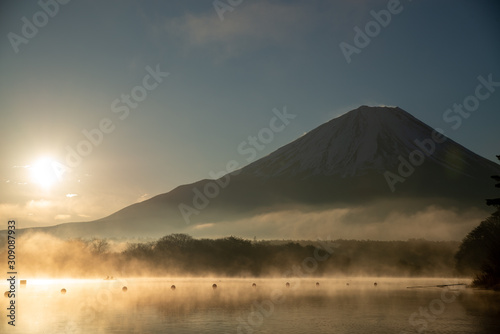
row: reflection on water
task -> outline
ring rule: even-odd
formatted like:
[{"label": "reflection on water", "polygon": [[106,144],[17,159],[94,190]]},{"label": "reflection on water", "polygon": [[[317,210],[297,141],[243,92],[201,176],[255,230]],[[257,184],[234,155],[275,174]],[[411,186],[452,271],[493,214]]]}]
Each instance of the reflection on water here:
[{"label": "reflection on water", "polygon": [[448,284],[457,282],[449,279],[400,279],[390,278],[330,279],[318,278],[309,280],[277,279],[142,279],[119,280],[28,280],[26,285],[18,287],[16,328],[7,325],[7,298],[3,297],[1,314],[0,332],[27,333],[303,333],[416,333],[500,333],[500,293],[460,288],[433,288],[407,289],[407,286]]}]

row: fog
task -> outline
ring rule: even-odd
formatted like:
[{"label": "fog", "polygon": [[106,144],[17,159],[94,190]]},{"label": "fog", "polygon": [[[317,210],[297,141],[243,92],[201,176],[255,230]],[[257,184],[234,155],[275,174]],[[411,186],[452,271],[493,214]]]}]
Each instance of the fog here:
[{"label": "fog", "polygon": [[[401,241],[335,240],[257,240],[253,241],[232,237],[216,239],[199,239],[183,234],[174,234],[146,242],[97,239],[75,239],[65,240],[40,232],[28,232],[17,239],[17,266],[20,279],[27,279],[27,284],[18,286],[16,301],[19,315],[17,329],[26,332],[75,333],[106,333],[111,331],[164,333],[223,332],[250,333],[260,330],[299,333],[313,325],[303,321],[314,321],[314,328],[328,332],[333,328],[338,332],[414,332],[432,326],[437,332],[455,327],[457,317],[463,319],[457,331],[473,328],[477,333],[489,333],[497,324],[495,315],[500,311],[498,297],[487,291],[472,291],[463,286],[438,288],[442,284],[471,283],[470,277],[455,278],[454,257],[460,242],[415,240]],[[420,316],[413,322],[411,316],[422,309],[433,309],[439,302],[439,321],[432,322]],[[1,322],[0,333],[7,329],[6,322]],[[5,318],[9,310],[2,308],[0,315]],[[423,286],[427,288],[408,289],[409,286]],[[469,314],[481,314],[481,321],[476,317]],[[2,238],[1,249],[7,248]],[[371,331],[375,324],[380,331]],[[5,281],[0,287],[8,289]]]},{"label": "fog", "polygon": [[[474,312],[490,317],[500,310],[497,304],[487,292],[474,292],[459,288],[407,289],[407,286],[456,283],[456,280],[442,278],[410,279],[372,277],[327,279],[323,278],[230,279],[209,277],[203,278],[167,278],[118,279],[113,281],[95,280],[55,280],[31,279],[20,291],[18,300],[22,317],[18,322],[17,329],[30,332],[73,333],[106,333],[111,330],[130,332],[170,332],[181,333],[204,332],[225,332],[250,333],[254,330],[279,330],[297,334],[310,326],[303,321],[315,321],[316,327],[329,332],[333,325],[339,332],[377,332],[397,328],[413,332],[421,328],[421,322],[409,322],[410,316],[419,310],[431,307],[429,303],[444,299],[443,307],[435,324],[425,324],[437,330],[454,326],[457,317],[463,319],[460,326],[466,326],[471,321],[467,313]],[[476,332],[488,332],[490,323],[484,322],[473,324]],[[369,331],[376,324],[381,331]],[[0,315],[5,318],[6,310],[2,308]],[[0,330],[6,329],[6,324],[1,322]],[[65,295],[60,292],[61,288],[67,289]]]},{"label": "fog", "polygon": [[[406,241],[333,240],[327,237],[313,241],[303,240],[249,240],[231,236],[217,239],[195,238],[185,234],[173,234],[146,242],[138,242],[137,240],[117,241],[110,239],[61,239],[48,234],[37,232],[29,232],[17,237],[16,265],[21,276],[28,277],[84,278],[129,277],[281,277],[287,276],[304,278],[313,277],[395,276],[444,276],[451,277],[457,275],[454,256],[458,250],[459,242],[453,241],[432,241],[413,239]],[[7,249],[4,238],[0,244],[0,256],[7,257]]]},{"label": "fog", "polygon": [[481,208],[463,210],[459,208],[431,206],[420,209],[418,201],[391,200],[393,201],[379,201],[369,205],[345,208],[339,207],[318,209],[318,207],[311,208],[304,206],[297,206],[270,213],[259,214],[251,218],[224,222],[204,224],[191,227],[185,231],[194,236],[202,236],[219,237],[229,235],[236,235],[246,238],[252,238],[283,239],[307,239],[314,240],[321,236],[338,239],[405,240],[413,238],[421,238],[429,240],[461,240],[483,219],[491,213]]}]

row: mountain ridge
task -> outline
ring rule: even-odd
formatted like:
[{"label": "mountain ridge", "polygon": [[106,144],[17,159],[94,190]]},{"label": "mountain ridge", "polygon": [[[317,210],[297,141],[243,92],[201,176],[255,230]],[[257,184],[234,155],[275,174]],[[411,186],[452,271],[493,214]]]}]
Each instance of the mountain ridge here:
[{"label": "mountain ridge", "polygon": [[[376,145],[362,147],[365,155],[368,153],[374,155],[381,152],[375,152],[379,143],[378,140],[386,140],[391,137],[388,133],[389,131],[381,126],[381,122],[389,120],[388,113],[394,114],[392,116],[417,125],[428,133],[422,136],[422,133],[415,133],[410,136],[412,138],[398,144],[408,149],[406,151],[400,150],[397,153],[408,156],[414,149],[422,149],[414,144],[415,139],[429,139],[434,130],[427,125],[399,107],[374,107],[362,106],[322,124],[305,135],[280,148],[274,152],[244,167],[243,169],[249,169],[256,166],[265,165],[270,158],[275,159],[276,155],[282,154],[288,149],[292,151],[296,155],[295,148],[303,143],[297,145],[306,136],[310,137],[319,133],[319,137],[323,139],[330,137],[345,137],[346,133],[340,134],[330,135],[322,133],[323,132],[340,129],[351,128],[354,122],[361,123],[363,120],[365,128],[371,128],[379,131],[364,132],[365,139],[364,143],[373,143]],[[352,146],[360,146],[360,141],[348,140],[342,140],[351,143],[350,146],[345,146],[343,154],[338,154],[343,148],[338,146],[330,149],[320,150],[323,152],[334,152],[344,160],[346,156],[352,159],[346,161],[350,163],[358,161],[359,156],[355,156],[358,152],[357,147],[353,151]],[[350,175],[356,175],[357,165],[353,168],[349,168],[331,173],[327,171],[326,175],[331,175],[339,173],[345,176]],[[398,137],[401,138],[408,135],[407,129],[400,130],[393,121],[390,130],[393,132],[400,132]],[[384,165],[379,161],[375,161],[375,167],[380,171],[385,171],[387,168],[387,161]],[[316,167],[325,165],[325,164],[314,160],[311,165]],[[330,161],[327,163],[330,167],[343,162],[340,161]],[[466,148],[450,139],[448,137],[446,141],[459,145],[464,149]],[[397,159],[389,162],[392,166],[396,165]],[[301,150],[307,151],[311,151],[309,145]],[[482,159],[485,159],[469,150],[469,152]],[[359,133],[363,134],[363,129],[356,128]],[[382,135],[383,138],[372,138],[376,136]],[[371,125],[374,122],[378,123],[376,127]],[[396,137],[394,143],[399,142]],[[344,163],[345,168],[350,166]],[[283,168],[289,169],[290,165]],[[429,158],[434,159],[433,154]],[[492,161],[490,165],[496,165]],[[269,175],[269,172],[262,174]],[[319,143],[317,139],[314,143]],[[366,125],[370,122],[370,126]]]},{"label": "mountain ridge", "polygon": [[[288,208],[307,207],[311,210],[366,205],[379,201],[400,202],[415,212],[429,206],[441,206],[451,208],[478,208],[495,188],[488,178],[495,173],[500,173],[500,166],[474,153],[448,138],[442,143],[435,142],[432,154],[422,154],[423,160],[402,182],[396,183],[395,191],[392,191],[386,173],[397,175],[402,159],[410,162],[412,153],[423,148],[415,143],[431,139],[435,130],[399,107],[374,107],[362,106],[321,125],[264,157],[216,180],[205,179],[189,184],[179,186],[169,192],[157,195],[145,201],[128,206],[106,217],[90,222],[62,224],[41,229],[53,233],[65,236],[154,235],[181,232],[203,232],[201,227],[223,224],[242,219],[250,219],[264,213],[271,213]],[[217,195],[213,196],[214,187],[218,187]]]}]

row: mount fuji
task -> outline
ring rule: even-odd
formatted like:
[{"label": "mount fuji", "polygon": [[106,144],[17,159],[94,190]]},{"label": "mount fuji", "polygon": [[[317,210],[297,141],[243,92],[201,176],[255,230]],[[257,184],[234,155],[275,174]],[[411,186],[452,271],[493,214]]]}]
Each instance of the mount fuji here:
[{"label": "mount fuji", "polygon": [[441,134],[398,107],[374,107],[362,106],[324,124],[266,156],[217,180],[204,180],[181,186],[140,203],[136,203],[106,217],[92,222],[68,223],[40,229],[63,237],[85,237],[96,236],[115,237],[148,236],[156,237],[179,232],[200,236],[237,235],[247,237],[257,236],[273,238],[312,238],[331,233],[338,237],[393,239],[420,237],[439,239],[459,239],[483,218],[488,212],[484,199],[496,195],[490,176],[500,174],[500,166],[476,154]]}]

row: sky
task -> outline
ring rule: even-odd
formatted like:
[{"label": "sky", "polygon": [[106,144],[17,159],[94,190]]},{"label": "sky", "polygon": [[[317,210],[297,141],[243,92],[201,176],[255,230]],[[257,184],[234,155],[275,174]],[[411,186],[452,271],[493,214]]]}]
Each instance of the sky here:
[{"label": "sky", "polygon": [[[500,151],[500,5],[497,1],[427,0],[277,1],[251,0],[172,0],[166,1],[98,0],[65,0],[11,1],[0,3],[0,130],[3,137],[0,146],[0,216],[6,225],[8,219],[16,219],[19,228],[98,219],[134,203],[225,171],[227,162],[235,160],[244,165],[248,160],[238,152],[238,145],[268,126],[276,112],[294,115],[288,124],[257,152],[255,161],[327,121],[361,105],[399,106],[432,127],[443,129],[447,136],[483,157],[495,161]],[[473,110],[458,120],[453,105],[465,103]]]}]

